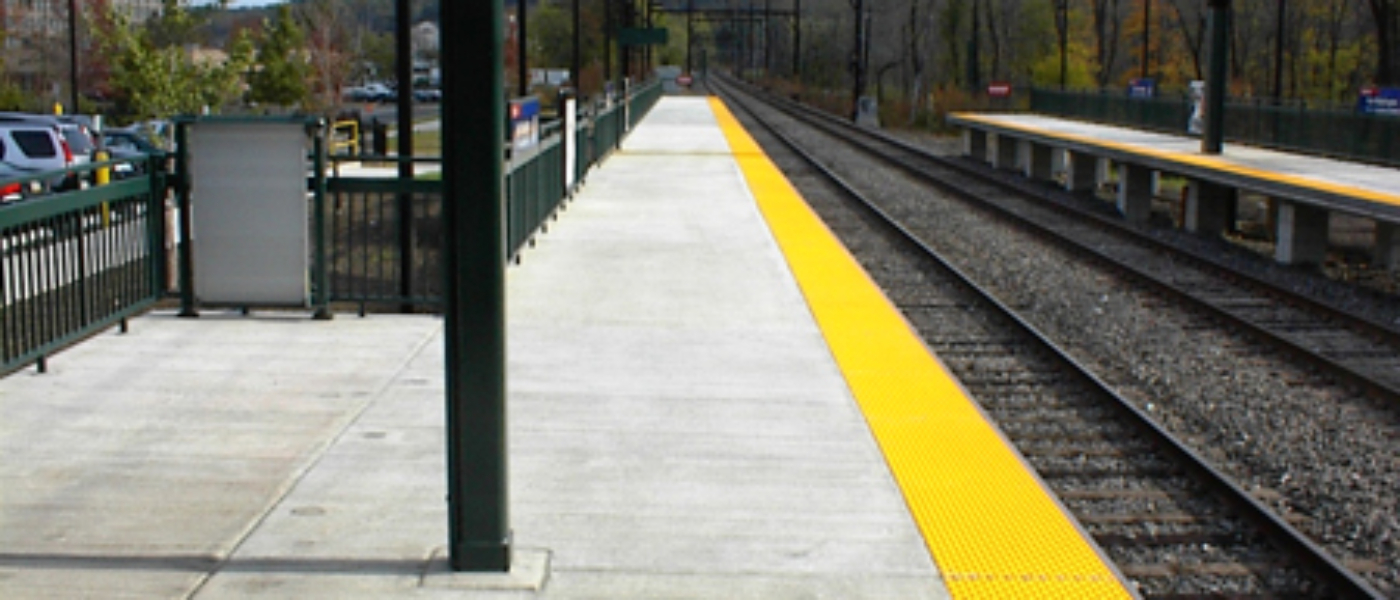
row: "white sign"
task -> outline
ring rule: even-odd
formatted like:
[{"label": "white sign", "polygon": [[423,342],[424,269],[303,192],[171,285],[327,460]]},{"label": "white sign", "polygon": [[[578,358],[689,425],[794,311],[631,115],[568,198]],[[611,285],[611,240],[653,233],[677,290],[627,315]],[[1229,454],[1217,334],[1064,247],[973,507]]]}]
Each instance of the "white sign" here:
[{"label": "white sign", "polygon": [[307,195],[308,141],[304,124],[297,122],[254,123],[193,122],[190,126],[189,145],[195,281],[195,292],[201,302],[214,304],[307,306],[309,302],[309,215]]}]

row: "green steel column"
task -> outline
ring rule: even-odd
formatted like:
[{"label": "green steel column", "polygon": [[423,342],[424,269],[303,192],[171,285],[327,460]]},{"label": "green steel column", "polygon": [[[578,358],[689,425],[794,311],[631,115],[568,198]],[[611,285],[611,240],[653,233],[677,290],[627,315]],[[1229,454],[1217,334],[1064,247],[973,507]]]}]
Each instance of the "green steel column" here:
[{"label": "green steel column", "polygon": [[503,197],[504,84],[503,49],[503,0],[442,3],[443,152],[445,299],[445,354],[450,567],[458,571],[509,571],[511,551],[507,512],[505,325],[505,255]]},{"label": "green steel column", "polygon": [[179,259],[178,272],[178,282],[181,298],[181,310],[178,317],[198,317],[199,313],[195,307],[192,237],[192,221],[188,154],[189,150],[187,130],[189,126],[188,122],[177,123],[175,135],[176,157],[175,187],[179,217],[178,229],[180,234],[180,242],[177,249]]},{"label": "green steel column", "polygon": [[315,305],[314,320],[332,320],[330,308],[329,272],[326,232],[326,217],[325,200],[327,192],[326,163],[327,146],[326,141],[327,125],[324,119],[318,119],[314,126],[313,139],[313,197],[314,257],[315,265],[314,270],[316,294],[313,301]]},{"label": "green steel column", "polygon": [[1206,88],[1204,128],[1201,151],[1205,154],[1220,154],[1223,146],[1224,109],[1227,83],[1230,0],[1209,0],[1209,24],[1210,44],[1207,50],[1209,61]]},{"label": "green steel column", "polygon": [[[412,85],[411,2],[407,0],[395,0],[395,70],[398,83],[397,93],[398,171],[399,190],[407,190],[409,181],[414,178],[414,168],[412,160],[414,154],[413,109]],[[398,268],[400,276],[398,293],[403,300],[400,306],[400,313],[412,313],[413,305],[407,299],[413,296],[414,262],[414,223],[411,192],[401,191],[396,198],[395,212],[398,220],[397,229],[399,260]]]}]

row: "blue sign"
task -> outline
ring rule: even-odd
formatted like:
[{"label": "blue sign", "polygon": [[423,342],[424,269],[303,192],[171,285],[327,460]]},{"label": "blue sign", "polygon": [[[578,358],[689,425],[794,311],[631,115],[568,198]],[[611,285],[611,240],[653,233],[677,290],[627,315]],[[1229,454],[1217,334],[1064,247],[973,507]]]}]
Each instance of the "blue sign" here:
[{"label": "blue sign", "polygon": [[1156,94],[1156,87],[1155,80],[1150,78],[1140,78],[1131,80],[1128,89],[1129,98],[1146,99],[1154,98]]},{"label": "blue sign", "polygon": [[1400,116],[1400,88],[1390,88],[1369,87],[1361,89],[1358,100],[1357,111],[1366,114],[1393,116]]},{"label": "blue sign", "polygon": [[511,139],[516,150],[522,150],[532,147],[538,143],[539,135],[539,125],[540,103],[537,97],[527,97],[510,101],[508,109],[511,128]]}]

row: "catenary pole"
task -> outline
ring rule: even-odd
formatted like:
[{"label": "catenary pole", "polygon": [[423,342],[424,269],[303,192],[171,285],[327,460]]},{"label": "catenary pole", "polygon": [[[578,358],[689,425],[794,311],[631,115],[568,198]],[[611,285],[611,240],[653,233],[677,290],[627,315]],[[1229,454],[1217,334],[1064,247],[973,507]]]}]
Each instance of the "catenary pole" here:
[{"label": "catenary pole", "polygon": [[1206,86],[1204,129],[1202,137],[1202,152],[1206,154],[1220,154],[1223,147],[1224,110],[1227,82],[1230,5],[1230,0],[1209,0],[1209,15],[1208,26],[1209,30],[1208,67]]}]

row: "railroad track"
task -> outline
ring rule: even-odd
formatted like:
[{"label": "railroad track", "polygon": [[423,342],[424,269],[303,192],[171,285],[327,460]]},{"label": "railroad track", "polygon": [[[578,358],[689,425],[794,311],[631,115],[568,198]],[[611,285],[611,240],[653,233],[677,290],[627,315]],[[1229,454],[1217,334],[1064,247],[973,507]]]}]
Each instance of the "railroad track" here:
[{"label": "railroad track", "polygon": [[968,277],[875,200],[864,197],[768,123],[774,111],[737,98],[727,85],[728,98],[804,159],[804,165],[782,158],[779,164],[807,190],[817,186],[828,191],[808,197],[831,227],[865,265],[933,349],[1127,577],[1138,584],[1140,593],[1153,598],[1258,597],[1382,597],[1379,592],[1233,481],[1048,339],[1007,305]]},{"label": "railroad track", "polygon": [[1351,314],[1347,309],[1282,287],[1234,269],[1209,256],[1189,252],[1155,238],[1146,231],[1069,201],[1072,195],[1005,173],[938,156],[901,140],[854,127],[829,115],[785,102],[776,107],[918,177],[959,196],[976,201],[979,206],[1028,229],[1036,230],[1055,242],[1131,276],[1172,299],[1189,303],[1265,342],[1305,359],[1335,378],[1400,406],[1400,327]]}]

